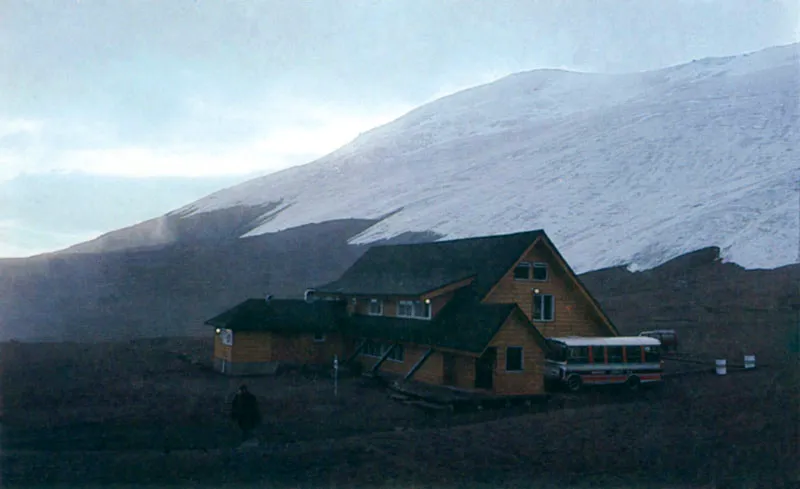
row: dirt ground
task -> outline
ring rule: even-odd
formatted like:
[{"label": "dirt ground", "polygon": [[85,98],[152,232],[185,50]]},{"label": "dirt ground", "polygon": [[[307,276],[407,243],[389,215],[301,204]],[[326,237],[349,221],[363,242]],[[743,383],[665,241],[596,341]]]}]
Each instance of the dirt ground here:
[{"label": "dirt ground", "polygon": [[390,400],[385,390],[352,378],[341,379],[336,397],[330,375],[294,372],[279,376],[245,379],[252,391],[258,395],[265,421],[259,433],[261,447],[238,450],[239,434],[227,417],[226,405],[241,380],[223,377],[190,362],[207,357],[207,343],[183,339],[112,344],[2,344],[2,484],[6,486],[176,485],[296,487],[676,487],[798,487],[798,401],[797,363],[720,376],[702,374],[675,378],[637,398],[612,391],[591,392],[564,407],[543,411],[524,407],[460,414],[433,414]]}]

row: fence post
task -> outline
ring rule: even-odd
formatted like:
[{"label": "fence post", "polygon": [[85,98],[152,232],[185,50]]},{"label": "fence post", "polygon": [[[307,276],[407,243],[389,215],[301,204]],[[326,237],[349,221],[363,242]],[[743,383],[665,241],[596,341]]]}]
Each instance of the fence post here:
[{"label": "fence post", "polygon": [[338,370],[339,368],[338,355],[334,355],[334,395],[338,397]]}]

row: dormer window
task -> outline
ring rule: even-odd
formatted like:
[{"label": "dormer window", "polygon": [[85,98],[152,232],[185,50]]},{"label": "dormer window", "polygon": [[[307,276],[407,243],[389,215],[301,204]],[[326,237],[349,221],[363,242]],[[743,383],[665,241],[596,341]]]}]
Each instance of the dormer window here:
[{"label": "dormer window", "polygon": [[379,316],[383,315],[383,301],[378,299],[371,299],[369,303],[368,314],[374,316]]},{"label": "dormer window", "polygon": [[545,281],[548,279],[548,267],[546,263],[540,262],[520,262],[515,268],[513,274],[515,280],[522,280]]},{"label": "dormer window", "polygon": [[421,319],[431,319],[431,306],[429,302],[419,301],[398,301],[397,316],[400,317],[416,318]]}]

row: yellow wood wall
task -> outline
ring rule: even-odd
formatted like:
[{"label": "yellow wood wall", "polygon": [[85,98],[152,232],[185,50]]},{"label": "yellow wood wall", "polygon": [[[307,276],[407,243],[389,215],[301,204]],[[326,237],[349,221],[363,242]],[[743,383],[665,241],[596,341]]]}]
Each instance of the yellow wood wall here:
[{"label": "yellow wood wall", "polygon": [[313,334],[291,335],[268,332],[234,332],[233,347],[222,344],[220,336],[215,334],[214,347],[214,358],[234,363],[284,362],[294,364],[321,364],[332,363],[334,355],[340,355],[340,359],[345,355],[343,339],[339,333],[327,334],[324,342],[314,342]]},{"label": "yellow wood wall", "polygon": [[273,335],[269,332],[234,332],[233,337],[232,358],[232,362],[237,363],[250,363],[267,362],[272,361],[272,345]]},{"label": "yellow wood wall", "polygon": [[452,382],[447,385],[464,389],[475,389],[475,364],[476,358],[464,355],[452,354],[454,368]]},{"label": "yellow wood wall", "polygon": [[[405,376],[424,354],[428,350],[428,346],[421,346],[410,344],[404,344],[404,359],[402,362],[389,359],[383,362],[379,371],[396,375]],[[439,352],[433,352],[419,369],[414,373],[413,380],[441,386],[443,382],[442,377],[442,354]],[[379,361],[379,357],[371,356],[360,354],[357,359],[365,370],[371,369],[374,364]]]},{"label": "yellow wood wall", "polygon": [[225,345],[222,343],[220,335],[215,333],[214,340],[214,350],[213,354],[215,359],[225,360],[229,362],[232,361],[232,350],[231,346]]},{"label": "yellow wood wall", "polygon": [[[530,328],[518,314],[512,314],[488,346],[497,348],[497,360],[493,384],[493,393],[500,395],[529,395],[540,394],[544,392],[544,354]],[[506,349],[510,346],[515,347],[520,345],[523,349],[523,371],[513,372],[506,371]]]},{"label": "yellow wood wall", "polygon": [[271,361],[299,364],[332,364],[334,355],[339,354],[341,359],[343,347],[341,336],[337,333],[331,334],[326,334],[325,341],[321,342],[315,342],[313,334],[294,335],[273,333]]},{"label": "yellow wood wall", "polygon": [[613,336],[602,323],[600,318],[589,301],[580,290],[577,284],[558,265],[551,252],[542,244],[536,244],[520,261],[548,263],[548,277],[546,281],[523,280],[514,280],[513,269],[506,274],[483,301],[490,303],[507,303],[516,302],[527,316],[531,319],[533,311],[533,289],[539,289],[541,294],[549,294],[554,296],[555,306],[553,321],[534,321],[534,325],[545,337],[562,336]]}]

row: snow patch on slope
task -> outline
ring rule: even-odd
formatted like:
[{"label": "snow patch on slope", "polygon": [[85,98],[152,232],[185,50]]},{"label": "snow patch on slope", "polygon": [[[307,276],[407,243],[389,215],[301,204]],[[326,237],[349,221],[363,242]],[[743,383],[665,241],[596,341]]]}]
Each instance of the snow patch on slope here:
[{"label": "snow patch on slope", "polygon": [[578,272],[625,264],[637,269],[650,268],[689,251],[713,245],[721,247],[723,258],[749,268],[771,268],[796,262],[800,233],[798,196],[800,124],[797,91],[800,81],[799,44],[733,57],[703,60],[657,71],[633,74],[605,75],[542,70],[513,75],[493,83],[460,92],[421,107],[395,121],[365,133],[350,144],[313,163],[269,175],[211,195],[177,212],[199,213],[237,205],[255,205],[283,201],[280,209],[244,236],[274,232],[304,224],[348,218],[384,219],[351,240],[355,243],[369,243],[411,231],[433,231],[450,239],[544,228]]}]

